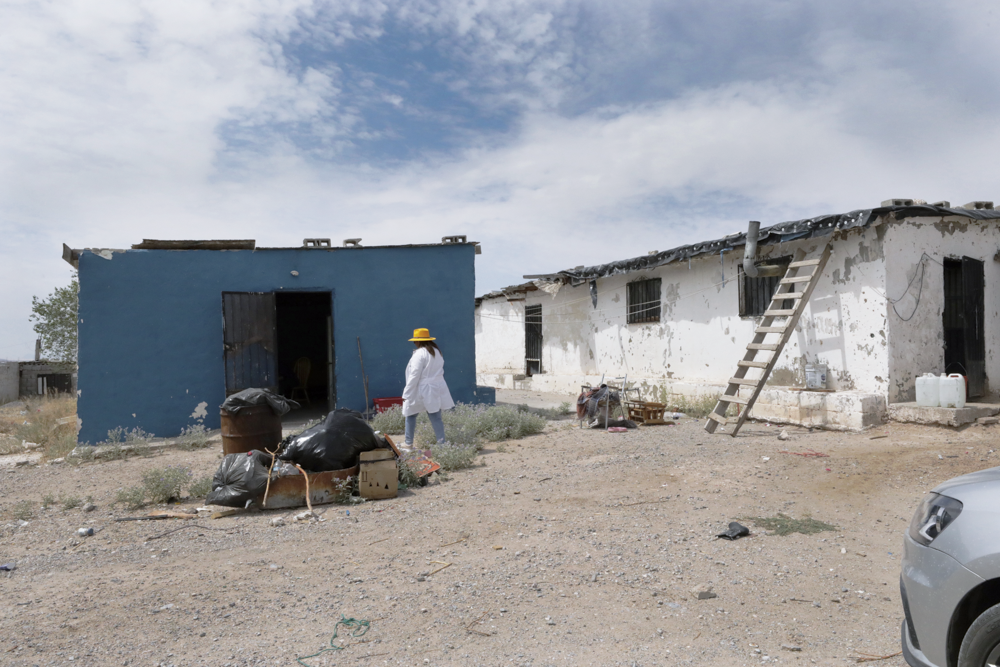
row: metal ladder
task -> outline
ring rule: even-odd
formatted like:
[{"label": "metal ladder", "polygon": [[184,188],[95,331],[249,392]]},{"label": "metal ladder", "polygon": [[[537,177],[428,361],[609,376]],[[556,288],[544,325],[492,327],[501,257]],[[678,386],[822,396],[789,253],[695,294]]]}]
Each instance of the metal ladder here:
[{"label": "metal ladder", "polygon": [[[801,249],[797,250],[776,290],[751,343],[747,344],[747,351],[743,359],[738,362],[736,371],[705,425],[705,431],[713,434],[719,425],[734,424],[731,435],[735,436],[747,418],[795,327],[831,255],[831,245],[828,241],[820,256],[814,259],[804,259],[806,253]],[[730,404],[742,405],[743,409],[736,419],[727,419],[725,415]],[[763,369],[759,378],[747,378],[747,373],[752,368]],[[741,387],[752,387],[752,393],[747,399],[738,395]],[[772,355],[768,361],[759,361],[755,359],[759,352],[768,352]],[[768,334],[778,334],[778,342],[764,343]],[[783,309],[783,301],[795,300],[794,308]],[[786,319],[783,324],[775,325],[774,321],[780,318]],[[795,291],[796,287],[802,285],[802,290]]]}]

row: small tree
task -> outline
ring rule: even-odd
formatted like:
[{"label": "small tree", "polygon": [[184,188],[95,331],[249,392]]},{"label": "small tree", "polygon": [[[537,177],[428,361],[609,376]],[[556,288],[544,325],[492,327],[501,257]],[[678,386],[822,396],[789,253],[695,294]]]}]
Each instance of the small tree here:
[{"label": "small tree", "polygon": [[32,297],[32,313],[28,318],[34,322],[33,329],[41,337],[42,358],[76,369],[78,345],[78,298],[79,288],[78,275],[75,271],[68,286],[56,288],[47,299],[42,300],[37,297]]}]

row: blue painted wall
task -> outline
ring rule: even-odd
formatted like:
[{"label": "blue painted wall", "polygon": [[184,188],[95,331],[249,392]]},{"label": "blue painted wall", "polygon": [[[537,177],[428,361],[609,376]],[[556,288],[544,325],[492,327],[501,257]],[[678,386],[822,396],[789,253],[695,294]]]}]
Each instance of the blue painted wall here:
[{"label": "blue painted wall", "polygon": [[[219,428],[219,407],[225,397],[221,292],[332,291],[337,405],[362,411],[365,402],[356,337],[361,336],[370,397],[401,395],[405,382],[404,371],[414,345],[408,341],[415,327],[429,327],[446,358],[445,377],[457,402],[476,402],[474,323],[474,248],[471,244],[437,246],[325,249],[273,249],[250,251],[207,251],[127,250],[106,259],[87,250],[81,253],[79,264],[80,290],[78,413],[83,422],[78,441],[94,443],[105,440],[109,429],[138,427],[163,438],[178,435],[183,427],[202,422],[207,428]],[[201,402],[207,403],[207,416],[200,422],[193,415]]]}]

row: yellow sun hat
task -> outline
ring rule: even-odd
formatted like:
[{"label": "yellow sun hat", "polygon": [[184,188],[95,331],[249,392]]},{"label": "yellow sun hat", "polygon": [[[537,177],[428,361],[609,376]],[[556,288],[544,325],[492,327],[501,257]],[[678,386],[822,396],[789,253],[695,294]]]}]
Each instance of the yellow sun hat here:
[{"label": "yellow sun hat", "polygon": [[437,340],[433,337],[430,337],[429,330],[426,328],[416,328],[413,333],[413,338],[408,340],[412,342],[429,341]]}]

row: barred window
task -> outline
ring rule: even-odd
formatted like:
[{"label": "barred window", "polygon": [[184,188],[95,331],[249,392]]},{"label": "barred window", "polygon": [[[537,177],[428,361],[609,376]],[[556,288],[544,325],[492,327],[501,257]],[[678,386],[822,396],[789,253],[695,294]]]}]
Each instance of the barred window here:
[{"label": "barred window", "polygon": [[542,328],[542,305],[538,304],[525,306],[525,351],[526,375],[530,376],[543,372],[541,363],[543,345]]},{"label": "barred window", "polygon": [[661,311],[661,278],[655,278],[627,283],[627,320],[628,324],[639,323],[659,322]]},{"label": "barred window", "polygon": [[[744,317],[751,317],[762,316],[768,308],[781,279],[779,276],[753,278],[746,275],[743,269],[742,265],[738,265],[739,307],[739,316]],[[782,265],[787,266],[791,260],[790,256],[766,260],[767,265]],[[788,300],[782,303],[781,309],[794,309],[794,301]]]}]

